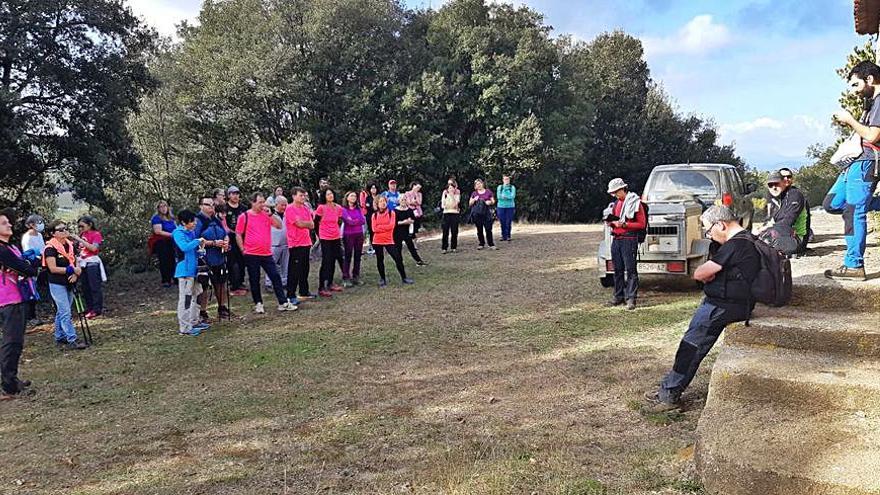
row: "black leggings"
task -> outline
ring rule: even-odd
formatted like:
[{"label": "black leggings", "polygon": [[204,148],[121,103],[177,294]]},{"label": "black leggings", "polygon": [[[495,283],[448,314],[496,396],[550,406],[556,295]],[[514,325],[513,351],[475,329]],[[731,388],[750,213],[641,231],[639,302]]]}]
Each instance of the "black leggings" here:
[{"label": "black leggings", "polygon": [[320,270],[319,289],[323,290],[332,286],[335,272],[336,263],[343,264],[343,259],[340,239],[335,239],[331,240],[320,240],[322,257]]},{"label": "black leggings", "polygon": [[413,239],[411,235],[407,231],[407,233],[399,235],[395,235],[394,238],[396,249],[400,254],[402,258],[402,245],[405,243],[409,252],[414,260],[418,263],[422,263],[423,261],[419,255]]},{"label": "black leggings", "polygon": [[156,241],[154,248],[154,252],[157,256],[161,278],[161,283],[166,284],[171,284],[172,282],[176,263],[174,249],[171,238]]},{"label": "black leggings", "polygon": [[444,213],[442,219],[442,248],[444,251],[450,248],[453,249],[457,249],[459,222],[460,214],[456,213]]},{"label": "black leggings", "polygon": [[393,245],[374,245],[377,267],[379,274],[381,280],[386,280],[386,276],[384,260],[384,251],[387,251],[389,255],[394,261],[397,269],[402,279],[407,279],[401,252]]}]

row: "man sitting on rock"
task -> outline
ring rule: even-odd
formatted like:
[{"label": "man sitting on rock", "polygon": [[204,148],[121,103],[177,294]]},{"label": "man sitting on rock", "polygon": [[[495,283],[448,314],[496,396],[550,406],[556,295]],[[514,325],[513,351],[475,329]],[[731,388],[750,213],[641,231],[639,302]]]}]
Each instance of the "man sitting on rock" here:
[{"label": "man sitting on rock", "polygon": [[695,313],[677,351],[672,369],[661,382],[658,390],[646,393],[649,403],[647,408],[648,412],[663,412],[679,409],[681,396],[693,379],[700,364],[727,325],[748,319],[754,306],[750,288],[760,269],[761,261],[750,234],[739,224],[731,210],[725,206],[712,206],[700,217],[707,236],[721,246],[710,260],[698,267],[694,274],[694,279],[704,284],[705,297]]},{"label": "man sitting on rock", "polygon": [[808,235],[808,222],[809,214],[806,199],[799,189],[792,185],[790,170],[786,169],[789,173],[788,180],[779,172],[774,172],[769,175],[767,181],[767,205],[768,219],[767,226],[758,237],[788,255],[799,253],[805,248]]}]

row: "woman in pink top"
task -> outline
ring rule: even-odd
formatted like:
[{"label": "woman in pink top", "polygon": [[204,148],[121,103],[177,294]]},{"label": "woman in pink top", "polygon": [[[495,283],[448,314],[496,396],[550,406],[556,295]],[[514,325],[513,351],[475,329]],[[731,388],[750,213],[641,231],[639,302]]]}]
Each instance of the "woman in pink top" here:
[{"label": "woman in pink top", "polygon": [[237,242],[242,251],[248,274],[252,297],[255,306],[254,312],[260,314],[265,312],[263,304],[260,286],[261,275],[260,269],[264,270],[272,283],[272,287],[278,301],[278,311],[293,311],[299,308],[287,300],[277,268],[272,255],[271,227],[281,228],[281,218],[272,213],[268,206],[262,193],[255,193],[252,197],[252,204],[250,209],[243,212],[237,220],[235,229]]},{"label": "woman in pink top", "polygon": [[415,221],[411,239],[415,239],[417,234],[420,230],[423,217],[423,211],[422,207],[423,197],[421,190],[423,186],[417,181],[413,181],[410,186],[410,190],[405,193],[404,196],[410,209],[413,212]]},{"label": "woman in pink top", "polygon": [[79,236],[70,233],[70,238],[79,244],[80,252],[78,260],[78,264],[82,269],[81,283],[87,311],[84,316],[89,319],[93,319],[103,314],[103,283],[106,279],[106,273],[101,259],[99,255],[103,239],[102,235],[96,228],[95,218],[87,215],[78,220]]},{"label": "woman in pink top", "polygon": [[284,220],[287,227],[287,233],[289,254],[287,293],[288,300],[293,304],[298,304],[300,299],[310,299],[315,296],[310,292],[308,282],[310,263],[310,252],[312,244],[310,233],[314,226],[313,213],[307,202],[307,191],[300,187],[294,187],[292,191],[292,201],[285,211]]},{"label": "woman in pink top", "polygon": [[335,192],[329,188],[323,192],[325,202],[315,210],[315,222],[318,226],[318,235],[321,247],[322,260],[320,269],[319,284],[319,295],[323,297],[332,297],[332,292],[341,292],[344,288],[333,283],[336,262],[342,264],[341,236],[340,227],[342,220],[342,207],[335,203]]}]

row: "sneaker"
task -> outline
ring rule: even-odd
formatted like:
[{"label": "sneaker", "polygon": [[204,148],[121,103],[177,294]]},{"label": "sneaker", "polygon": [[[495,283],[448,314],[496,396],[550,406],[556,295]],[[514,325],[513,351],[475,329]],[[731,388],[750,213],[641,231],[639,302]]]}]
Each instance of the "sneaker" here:
[{"label": "sneaker", "polygon": [[481,250],[485,248],[484,247],[483,245],[479,245],[477,248],[477,250]]},{"label": "sneaker", "polygon": [[371,256],[374,255],[375,255],[375,250],[372,248],[371,248],[366,251],[366,254]]},{"label": "sneaker", "polygon": [[443,254],[448,254],[448,250],[444,249],[440,252]]},{"label": "sneaker", "polygon": [[387,286],[387,281],[384,279],[380,279],[378,286],[381,288],[383,288]]},{"label": "sneaker", "polygon": [[297,311],[299,307],[295,305],[288,301],[288,302],[278,305],[278,311]]},{"label": "sneaker", "polygon": [[319,294],[320,297],[330,298],[334,295],[333,294],[330,290],[320,290],[318,294]]},{"label": "sneaker", "polygon": [[247,290],[242,288],[243,289],[238,289],[230,291],[230,295],[235,296],[243,296],[247,294]]},{"label": "sneaker", "polygon": [[200,323],[193,326],[193,330],[196,331],[200,333],[209,329],[210,325],[206,323]]},{"label": "sneaker", "polygon": [[457,249],[453,248],[451,251],[451,253],[457,253]]},{"label": "sneaker", "polygon": [[619,306],[624,304],[626,302],[622,299],[612,299],[612,300],[605,303],[604,306],[609,307],[614,307]]},{"label": "sneaker", "polygon": [[425,261],[420,261],[415,264],[418,266],[426,266],[429,264]]},{"label": "sneaker", "polygon": [[353,278],[354,285],[358,286],[362,286],[365,284],[361,279],[357,278],[355,278],[354,280]]},{"label": "sneaker", "polygon": [[404,278],[402,281],[403,284],[407,285],[411,285],[415,283],[413,279],[409,278]]},{"label": "sneaker", "polygon": [[651,414],[656,414],[669,412],[681,409],[681,405],[678,401],[672,402],[660,400],[658,391],[655,390],[644,393],[646,403],[642,410],[643,412]]},{"label": "sneaker", "polygon": [[489,249],[495,251],[493,250],[498,250],[497,246],[493,245],[489,247]]},{"label": "sneaker", "polygon": [[288,303],[292,305],[297,306],[301,303],[300,299],[296,297],[292,297],[294,298],[288,298]]},{"label": "sneaker", "polygon": [[26,380],[16,379],[16,382],[20,390],[25,388],[29,388],[32,384],[31,380]]},{"label": "sneaker", "polygon": [[349,280],[344,280],[343,283],[343,287],[345,288],[349,288],[353,287],[354,284]]},{"label": "sneaker", "polygon": [[298,298],[301,300],[307,300],[314,299],[318,297],[318,294],[314,293],[310,293],[306,295],[302,295],[302,293]]},{"label": "sneaker", "polygon": [[866,281],[867,279],[864,265],[863,267],[853,268],[843,265],[834,270],[826,270],[824,274],[826,278],[838,280],[851,280]]},{"label": "sneaker", "polygon": [[627,300],[626,305],[627,303],[626,309],[630,311],[631,311],[636,309],[636,304],[634,299],[629,299],[631,300]]},{"label": "sneaker", "polygon": [[83,350],[88,348],[88,345],[81,341],[77,340],[72,342],[68,342],[66,345],[66,349],[71,350]]},{"label": "sneaker", "polygon": [[343,292],[343,287],[336,284],[332,284],[329,290],[333,292]]},{"label": "sneaker", "polygon": [[173,287],[174,284],[170,283],[162,283],[162,288],[166,288],[165,289]]},{"label": "sneaker", "polygon": [[265,312],[264,307],[262,303],[256,303],[254,308],[254,312],[257,314],[264,314]]},{"label": "sneaker", "polygon": [[19,399],[23,397],[34,396],[34,390],[20,390],[15,393],[4,391],[0,392],[0,401],[14,400]]},{"label": "sneaker", "polygon": [[202,330],[195,328],[197,327],[193,327],[190,331],[179,331],[178,334],[184,336],[196,336],[200,335],[201,331]]},{"label": "sneaker", "polygon": [[89,319],[89,320],[94,319],[97,315],[97,313],[91,310],[84,315],[84,318]]}]

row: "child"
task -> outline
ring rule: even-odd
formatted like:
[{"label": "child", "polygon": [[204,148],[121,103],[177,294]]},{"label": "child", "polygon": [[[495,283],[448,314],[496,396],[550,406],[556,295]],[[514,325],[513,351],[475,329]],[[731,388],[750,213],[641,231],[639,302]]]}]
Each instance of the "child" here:
[{"label": "child", "polygon": [[195,300],[202,292],[201,284],[195,282],[198,269],[198,250],[204,249],[205,239],[195,237],[196,217],[194,213],[188,210],[184,210],[178,213],[179,226],[173,232],[172,236],[178,255],[175,276],[178,280],[179,293],[178,310],[179,334],[196,336],[209,327],[208,323],[200,323],[199,307]]}]

